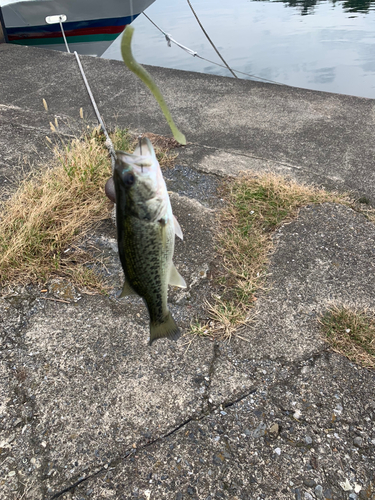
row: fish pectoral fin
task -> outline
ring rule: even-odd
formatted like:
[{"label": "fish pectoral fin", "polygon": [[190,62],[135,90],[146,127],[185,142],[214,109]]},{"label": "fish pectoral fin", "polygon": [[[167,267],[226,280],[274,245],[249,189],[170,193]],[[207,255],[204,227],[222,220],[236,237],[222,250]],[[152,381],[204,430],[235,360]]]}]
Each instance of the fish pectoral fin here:
[{"label": "fish pectoral fin", "polygon": [[169,276],[168,284],[172,286],[176,286],[182,288],[187,288],[186,282],[185,282],[184,278],[180,275],[172,262],[171,264]]},{"label": "fish pectoral fin", "polygon": [[175,233],[182,241],[183,239],[183,235],[182,230],[175,216],[173,215],[174,225]]},{"label": "fish pectoral fin", "polygon": [[164,317],[162,322],[150,322],[150,338],[149,345],[151,346],[154,341],[160,338],[167,338],[171,340],[177,340],[181,334],[179,329],[172,316],[168,310],[168,314]]},{"label": "fish pectoral fin", "polygon": [[131,287],[127,281],[125,281],[121,292],[118,296],[118,298],[121,298],[127,296],[138,295]]}]

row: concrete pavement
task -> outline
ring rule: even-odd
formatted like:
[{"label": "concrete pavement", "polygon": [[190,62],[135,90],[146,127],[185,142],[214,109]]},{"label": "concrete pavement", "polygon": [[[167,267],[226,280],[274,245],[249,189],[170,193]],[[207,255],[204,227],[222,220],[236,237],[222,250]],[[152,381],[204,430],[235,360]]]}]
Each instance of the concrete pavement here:
[{"label": "concrete pavement", "polygon": [[[375,422],[374,373],[360,368],[329,350],[320,337],[317,317],[333,301],[372,307],[375,296],[375,226],[359,214],[338,204],[302,208],[298,218],[275,233],[276,248],[270,263],[269,291],[258,297],[255,322],[241,330],[241,337],[225,344],[201,337],[188,346],[186,336],[176,343],[160,341],[148,348],[148,316],[141,300],[86,295],[65,282],[48,282],[47,301],[37,286],[2,290],[0,301],[0,498],[9,499],[199,499],[375,499]],[[202,301],[216,291],[207,271],[215,266],[214,226],[221,202],[216,190],[220,183],[242,171],[276,171],[306,182],[341,189],[350,189],[374,202],[373,152],[374,100],[363,99],[158,68],[149,68],[166,98],[175,121],[188,138],[188,147],[180,149],[176,167],[165,173],[174,211],[184,231],[184,242],[176,241],[176,266],[189,284],[188,291],[170,292],[171,311],[185,332],[193,319],[207,320]],[[32,48],[0,45],[0,173],[5,197],[16,186],[14,179],[51,157],[44,135],[50,135],[49,121],[58,115],[62,134],[67,138],[83,129],[78,110],[83,107],[88,124],[95,122],[73,55]],[[137,85],[142,105],[136,108],[136,80],[121,63],[85,57],[81,59],[107,126],[128,126],[137,131],[169,134],[165,121],[149,92]],[[103,253],[109,278],[116,290],[122,281],[113,226],[107,220],[87,238]],[[42,98],[49,104],[49,114],[43,109]]]}]

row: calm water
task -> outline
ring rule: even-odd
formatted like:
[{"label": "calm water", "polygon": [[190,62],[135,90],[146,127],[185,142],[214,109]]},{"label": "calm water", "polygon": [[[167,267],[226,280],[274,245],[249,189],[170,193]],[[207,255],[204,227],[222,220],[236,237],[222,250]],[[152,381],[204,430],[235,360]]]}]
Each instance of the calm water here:
[{"label": "calm water", "polygon": [[[375,1],[356,0],[342,1],[293,0],[289,1],[237,0],[190,0],[206,30],[224,58],[232,68],[266,79],[304,88],[375,98]],[[142,14],[134,23],[133,53],[139,62],[157,66],[230,76],[229,71],[189,55],[175,45],[168,47],[165,38]],[[150,18],[177,41],[195,51],[201,56],[214,61],[221,62],[202,32],[185,0],[157,0],[146,12]],[[118,38],[102,57],[121,59]],[[239,78],[248,78],[240,74]]]}]

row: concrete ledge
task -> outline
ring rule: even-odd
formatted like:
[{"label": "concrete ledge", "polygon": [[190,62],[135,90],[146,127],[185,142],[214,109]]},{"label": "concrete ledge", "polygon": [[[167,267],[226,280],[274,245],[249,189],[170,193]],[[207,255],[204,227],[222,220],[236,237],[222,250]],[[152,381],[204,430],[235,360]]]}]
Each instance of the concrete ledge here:
[{"label": "concrete ledge", "polygon": [[[194,152],[194,161],[197,166],[211,156],[210,148],[219,148],[225,152],[256,159],[275,168],[282,164],[291,169],[291,175],[332,188],[349,189],[374,201],[375,181],[373,132],[375,123],[375,111],[374,100],[229,78],[153,67],[147,67],[162,90],[176,123],[184,132]],[[73,55],[36,48],[6,45],[0,45],[2,68],[0,76],[0,103],[16,106],[34,113],[43,112],[42,98],[47,100],[51,114],[70,118],[74,123],[79,117],[79,109],[83,107],[88,122],[94,123],[93,112]],[[83,65],[100,109],[108,125],[129,126],[134,129],[169,135],[170,131],[158,106],[151,94],[121,62],[82,56]],[[2,123],[1,136],[4,142],[11,136]],[[227,162],[227,172],[237,168],[234,158]],[[136,88],[139,95],[139,106],[136,101]],[[211,162],[211,170],[215,172],[215,162]]]}]

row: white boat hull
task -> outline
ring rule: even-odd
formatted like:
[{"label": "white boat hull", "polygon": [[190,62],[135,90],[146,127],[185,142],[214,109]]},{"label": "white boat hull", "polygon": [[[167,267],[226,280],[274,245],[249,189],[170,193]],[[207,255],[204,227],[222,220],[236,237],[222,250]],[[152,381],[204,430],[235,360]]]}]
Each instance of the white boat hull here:
[{"label": "white boat hull", "polygon": [[26,1],[8,0],[0,0],[1,7],[9,42],[24,45],[37,45],[58,50],[66,50],[59,24],[47,24],[45,19],[49,16],[64,15],[68,18],[63,24],[64,29],[70,49],[82,54],[95,55],[100,56],[128,25],[155,0],[30,0]]}]

